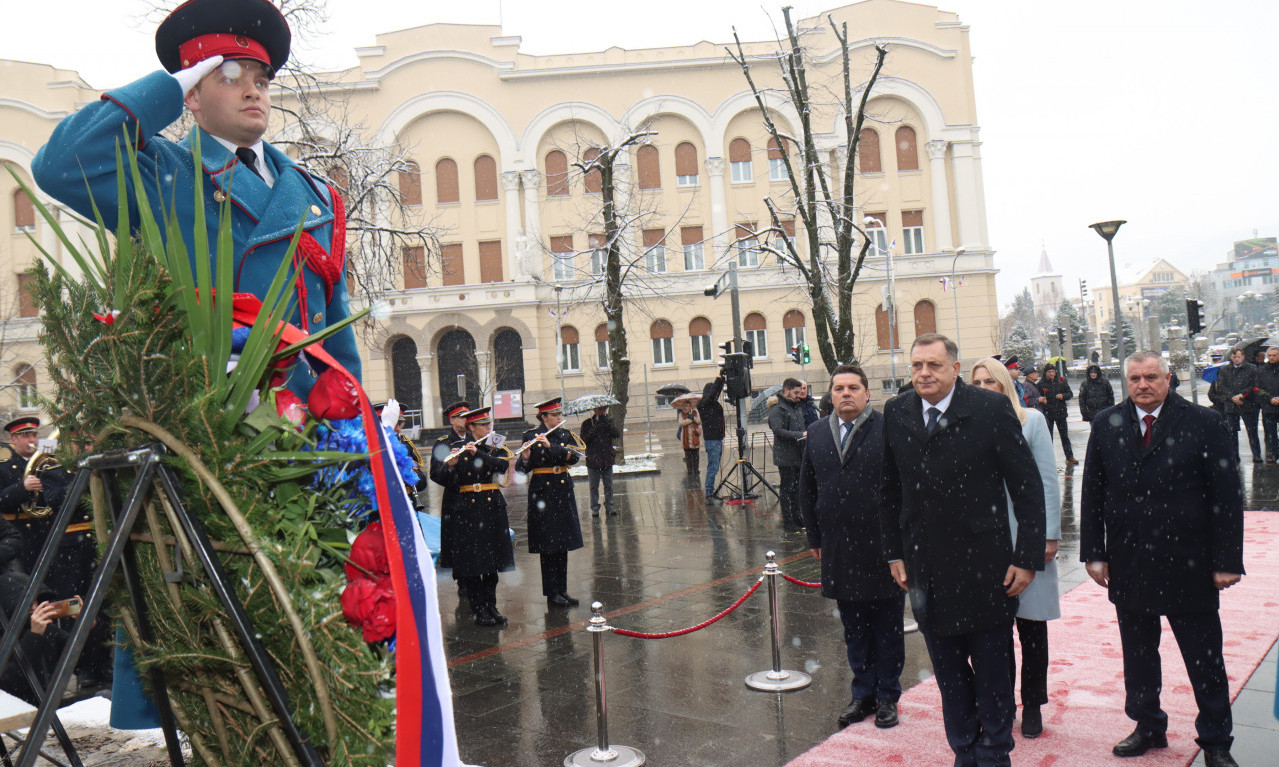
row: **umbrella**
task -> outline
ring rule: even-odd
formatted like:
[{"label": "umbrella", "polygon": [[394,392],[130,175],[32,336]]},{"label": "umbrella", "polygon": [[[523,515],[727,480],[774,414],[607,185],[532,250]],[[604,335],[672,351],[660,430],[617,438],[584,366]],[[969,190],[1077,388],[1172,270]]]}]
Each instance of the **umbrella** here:
[{"label": "umbrella", "polygon": [[1234,348],[1242,348],[1245,353],[1245,360],[1251,362],[1259,351],[1263,351],[1268,348],[1268,338],[1258,338],[1246,344],[1241,343]]},{"label": "umbrella", "polygon": [[599,407],[607,407],[620,404],[619,400],[608,394],[595,394],[579,397],[562,406],[562,410],[565,415],[575,415],[591,411]]},{"label": "umbrella", "polygon": [[752,399],[748,416],[748,420],[757,421],[762,420],[764,416],[764,411],[767,405],[768,399],[781,391],[782,387],[780,384],[768,386]]},{"label": "umbrella", "polygon": [[1219,371],[1221,367],[1229,363],[1223,362],[1203,367],[1201,378],[1206,382],[1213,383],[1218,379]]},{"label": "umbrella", "polygon": [[668,384],[658,389],[655,393],[666,396],[675,397],[691,392],[690,388],[681,384]]},{"label": "umbrella", "polygon": [[693,393],[686,393],[677,397],[670,403],[672,407],[677,407],[680,405],[687,403],[696,403],[700,401],[701,397],[699,394]]}]

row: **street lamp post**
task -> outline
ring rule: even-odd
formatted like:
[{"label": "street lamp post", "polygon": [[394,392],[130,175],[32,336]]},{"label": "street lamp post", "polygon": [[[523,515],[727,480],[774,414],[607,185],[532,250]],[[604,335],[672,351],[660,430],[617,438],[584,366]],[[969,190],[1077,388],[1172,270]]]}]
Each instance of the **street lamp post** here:
[{"label": "street lamp post", "polygon": [[963,246],[956,248],[952,262],[952,271],[950,287],[952,291],[952,300],[955,322],[955,339],[958,355],[962,362],[962,348],[960,338],[959,312],[958,305],[958,283],[956,277],[957,258],[967,252],[967,248]]},{"label": "street lamp post", "polygon": [[1114,316],[1115,335],[1112,339],[1113,356],[1121,362],[1123,330],[1117,279],[1112,239],[1126,220],[1113,220],[1091,224],[1090,228],[1094,229],[1107,243],[1109,259]]},{"label": "street lamp post", "polygon": [[556,299],[556,329],[557,355],[559,378],[561,394],[561,402],[563,402],[565,396],[564,375],[565,362],[562,335],[562,322],[561,295],[563,287],[556,283],[553,287]]}]

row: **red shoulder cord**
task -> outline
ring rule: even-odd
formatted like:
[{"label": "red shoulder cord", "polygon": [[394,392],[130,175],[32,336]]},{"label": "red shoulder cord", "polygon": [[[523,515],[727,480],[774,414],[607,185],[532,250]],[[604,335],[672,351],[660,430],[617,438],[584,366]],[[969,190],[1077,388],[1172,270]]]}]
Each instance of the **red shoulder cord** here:
[{"label": "red shoulder cord", "polygon": [[309,231],[303,231],[293,257],[302,330],[309,333],[309,324],[307,296],[303,266],[307,266],[320,277],[326,288],[326,305],[331,301],[334,287],[342,275],[345,265],[345,246],[346,224],[343,199],[334,186],[326,184],[331,196],[334,215],[330,249],[325,249]]}]

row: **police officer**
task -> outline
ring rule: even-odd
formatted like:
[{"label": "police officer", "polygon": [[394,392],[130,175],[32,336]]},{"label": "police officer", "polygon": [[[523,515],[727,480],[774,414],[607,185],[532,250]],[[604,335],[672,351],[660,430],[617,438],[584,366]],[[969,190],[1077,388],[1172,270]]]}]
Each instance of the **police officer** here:
[{"label": "police officer", "polygon": [[[430,479],[444,488],[441,500],[440,552],[437,563],[439,568],[452,568],[455,560],[453,548],[453,528],[452,507],[458,493],[451,469],[445,465],[445,459],[469,440],[464,416],[471,409],[466,401],[457,401],[444,408],[443,415],[449,421],[451,430],[436,440],[432,448],[429,471]],[[453,578],[458,582],[458,594],[460,598],[466,596],[466,587],[455,572]]]},{"label": "police officer", "polygon": [[517,470],[529,475],[528,494],[528,528],[529,552],[540,555],[543,593],[550,607],[565,608],[578,605],[580,601],[567,593],[567,552],[584,547],[572,481],[567,468],[577,462],[585,447],[573,433],[565,428],[559,428],[564,419],[559,397],[535,405],[541,426],[525,432]]},{"label": "police officer", "polygon": [[494,447],[490,440],[493,423],[488,406],[465,412],[464,417],[470,439],[460,455],[447,462],[457,490],[452,509],[453,523],[453,574],[460,583],[465,583],[467,595],[477,626],[505,626],[508,620],[496,609],[496,591],[500,571],[512,569],[514,561],[506,503],[499,488],[509,484],[514,470],[514,457],[505,445]]}]

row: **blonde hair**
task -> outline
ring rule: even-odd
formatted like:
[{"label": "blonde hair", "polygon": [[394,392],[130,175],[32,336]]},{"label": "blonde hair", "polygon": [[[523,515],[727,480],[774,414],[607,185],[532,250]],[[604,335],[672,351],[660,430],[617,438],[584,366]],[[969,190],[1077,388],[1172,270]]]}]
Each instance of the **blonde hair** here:
[{"label": "blonde hair", "polygon": [[994,358],[988,357],[977,361],[972,365],[969,378],[970,383],[975,377],[975,371],[979,368],[985,369],[992,379],[998,383],[1006,396],[1010,399],[1014,410],[1020,422],[1024,424],[1027,417],[1025,409],[1020,401],[1011,377],[1002,363]]}]

